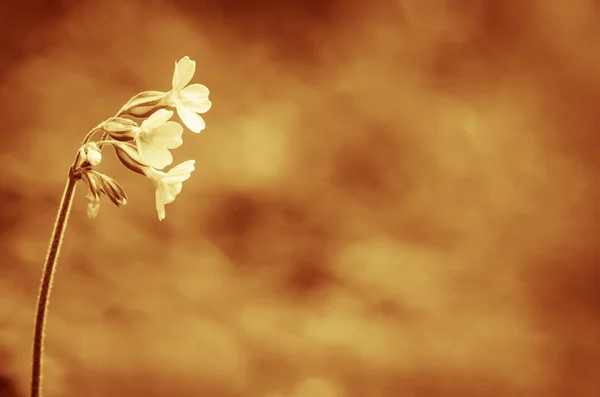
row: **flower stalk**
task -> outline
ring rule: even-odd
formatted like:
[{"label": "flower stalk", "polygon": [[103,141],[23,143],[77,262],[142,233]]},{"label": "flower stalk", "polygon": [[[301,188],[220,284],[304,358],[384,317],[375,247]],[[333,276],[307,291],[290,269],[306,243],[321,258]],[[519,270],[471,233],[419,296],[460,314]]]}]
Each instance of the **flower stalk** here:
[{"label": "flower stalk", "polygon": [[41,397],[41,388],[43,365],[43,356],[45,329],[50,295],[53,284],[54,276],[62,242],[72,204],[77,182],[79,177],[73,173],[71,168],[65,189],[60,203],[56,221],[52,234],[43,271],[43,275],[40,283],[34,329],[32,365],[31,397]]}]

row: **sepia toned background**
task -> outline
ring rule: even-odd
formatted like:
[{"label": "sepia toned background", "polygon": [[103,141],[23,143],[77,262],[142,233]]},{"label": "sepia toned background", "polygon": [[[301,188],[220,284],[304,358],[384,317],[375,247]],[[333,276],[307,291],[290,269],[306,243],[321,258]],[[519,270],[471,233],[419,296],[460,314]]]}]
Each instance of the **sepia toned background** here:
[{"label": "sepia toned background", "polygon": [[1,230],[0,295],[0,397],[27,396],[33,315],[41,268],[68,169],[84,133],[118,110],[132,94],[146,90],[169,90],[175,61],[186,55],[197,61],[196,82],[209,86],[214,107],[206,114],[207,129],[198,135],[186,131],[183,146],[174,151],[176,163],[195,158],[197,167],[175,202],[167,206],[167,219],[158,222],[151,183],[121,166],[108,150],[99,169],[121,182],[130,197],[127,206],[118,209],[104,199],[97,220],[86,218],[86,186],[79,185],[59,264],[47,330],[45,378],[46,397],[396,397],[597,397],[600,361],[599,178],[600,10],[593,0],[498,0],[339,0],[59,1],[19,0],[0,3]]}]

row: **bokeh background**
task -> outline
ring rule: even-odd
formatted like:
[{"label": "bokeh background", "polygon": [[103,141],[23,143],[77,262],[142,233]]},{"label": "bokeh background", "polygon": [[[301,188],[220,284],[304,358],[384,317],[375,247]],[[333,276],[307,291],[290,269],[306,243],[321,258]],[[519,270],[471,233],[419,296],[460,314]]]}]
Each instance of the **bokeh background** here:
[{"label": "bokeh background", "polygon": [[84,134],[141,90],[169,90],[174,62],[186,54],[198,62],[195,81],[209,86],[214,107],[205,116],[208,128],[198,136],[187,131],[184,145],[175,151],[176,162],[196,158],[196,170],[162,222],[157,220],[153,189],[146,179],[123,168],[108,150],[99,169],[118,180],[129,194],[129,205],[119,209],[104,199],[98,219],[86,218],[85,185],[78,190],[58,269],[47,332],[45,384],[47,397],[238,397],[596,397],[600,388],[599,204],[600,47],[597,3],[591,0],[355,0],[203,0],[193,1],[119,0],[75,1],[6,0],[0,3],[0,104],[1,132],[0,397],[27,396],[33,315],[41,268],[69,165]]}]

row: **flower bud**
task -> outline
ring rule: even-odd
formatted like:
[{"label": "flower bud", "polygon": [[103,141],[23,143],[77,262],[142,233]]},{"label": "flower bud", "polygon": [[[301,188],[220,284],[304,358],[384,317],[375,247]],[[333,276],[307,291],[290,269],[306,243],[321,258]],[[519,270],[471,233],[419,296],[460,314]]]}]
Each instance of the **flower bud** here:
[{"label": "flower bud", "polygon": [[138,128],[138,124],[135,121],[120,117],[112,117],[101,124],[100,128],[101,128],[111,137],[116,140],[122,141],[126,141],[133,140],[135,135],[135,129]]},{"label": "flower bud", "polygon": [[123,106],[119,112],[119,115],[129,115],[134,117],[143,118],[147,117],[155,111],[166,106],[161,102],[166,94],[164,92],[154,91],[147,91],[138,94],[133,97]]},{"label": "flower bud", "polygon": [[102,156],[100,150],[98,146],[95,142],[89,142],[84,145],[80,148],[78,156],[78,160],[76,163],[76,170],[82,167],[97,166],[101,162]]},{"label": "flower bud", "polygon": [[127,197],[126,193],[122,187],[113,179],[107,176],[96,171],[90,171],[90,173],[94,173],[97,177],[102,191],[117,207],[127,204]]},{"label": "flower bud", "polygon": [[100,203],[100,199],[99,196],[92,195],[90,191],[86,197],[88,198],[87,215],[90,219],[92,219],[96,218],[99,212]]},{"label": "flower bud", "polygon": [[141,156],[138,152],[137,148],[133,145],[126,143],[118,142],[114,142],[113,145],[118,158],[124,166],[133,171],[142,175],[145,175],[143,169],[149,167],[149,166],[146,162]]},{"label": "flower bud", "polygon": [[94,170],[88,170],[82,174],[82,178],[89,188],[89,192],[87,196],[88,200],[87,215],[91,218],[95,218],[99,211],[101,193],[105,195],[118,207],[127,204],[127,195],[123,188],[113,179],[105,175]]},{"label": "flower bud", "polygon": [[100,203],[100,199],[101,187],[98,178],[93,173],[89,172],[85,172],[82,174],[82,178],[89,188],[89,192],[87,196],[88,200],[87,213],[88,217],[92,219],[98,215]]},{"label": "flower bud", "polygon": [[93,149],[89,149],[86,154],[87,158],[87,159],[92,166],[97,166],[101,161],[102,157],[101,153],[97,150]]}]

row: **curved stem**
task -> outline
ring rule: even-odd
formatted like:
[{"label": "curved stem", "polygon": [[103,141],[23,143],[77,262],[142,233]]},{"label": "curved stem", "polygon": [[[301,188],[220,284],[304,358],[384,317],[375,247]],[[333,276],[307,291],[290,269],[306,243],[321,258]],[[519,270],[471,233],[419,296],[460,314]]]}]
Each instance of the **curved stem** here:
[{"label": "curved stem", "polygon": [[71,171],[60,204],[58,213],[44,267],[39,292],[35,322],[33,345],[33,354],[31,388],[31,397],[41,397],[42,389],[41,385],[42,377],[43,353],[43,347],[45,326],[49,300],[57,261],[68,218],[71,208],[76,185],[78,179]]},{"label": "curved stem", "polygon": [[100,125],[96,127],[89,131],[82,142],[82,146],[89,142],[94,135],[98,132],[103,131],[100,127],[101,123]]},{"label": "curved stem", "polygon": [[[106,140],[109,134],[100,127],[104,124],[100,122],[100,124],[88,132],[84,139],[82,143],[82,145],[84,145],[89,142],[94,135],[98,132],[103,131],[102,137],[101,140]],[[124,113],[120,110],[114,117],[121,117]]]}]

